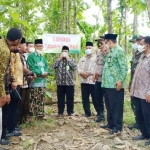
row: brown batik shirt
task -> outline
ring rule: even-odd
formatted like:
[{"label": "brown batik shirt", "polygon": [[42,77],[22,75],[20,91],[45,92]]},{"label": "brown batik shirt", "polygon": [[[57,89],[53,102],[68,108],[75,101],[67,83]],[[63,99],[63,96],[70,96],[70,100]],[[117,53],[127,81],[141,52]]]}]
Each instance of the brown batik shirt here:
[{"label": "brown batik shirt", "polygon": [[72,58],[71,57],[69,61],[68,61],[65,59],[60,60],[58,58],[53,65],[53,68],[56,69],[56,79],[57,85],[64,86],[73,86],[74,84],[74,71],[76,68],[76,64],[74,59]]},{"label": "brown batik shirt", "polygon": [[149,94],[150,94],[150,53],[146,55],[144,54],[143,53],[140,59],[139,63],[135,71],[134,76],[132,82],[131,89],[130,93],[131,91],[131,96],[138,97],[136,98],[146,99],[146,95]]}]

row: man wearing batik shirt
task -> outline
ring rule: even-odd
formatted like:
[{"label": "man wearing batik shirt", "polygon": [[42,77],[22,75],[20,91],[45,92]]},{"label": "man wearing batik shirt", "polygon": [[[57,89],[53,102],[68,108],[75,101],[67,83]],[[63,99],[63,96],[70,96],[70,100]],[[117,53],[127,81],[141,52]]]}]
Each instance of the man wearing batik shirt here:
[{"label": "man wearing batik shirt", "polygon": [[149,139],[145,144],[146,146],[150,145],[150,35],[141,40],[139,45],[138,48],[139,51],[143,52],[143,53],[140,59],[139,63],[136,68],[132,82],[131,89],[131,95],[133,98],[135,102],[136,110],[136,115],[139,126],[140,132],[141,130],[142,135],[134,137],[133,136],[133,140],[144,140]]},{"label": "man wearing batik shirt", "polygon": [[[90,104],[89,100],[89,96],[91,95],[93,104],[94,104],[95,109],[96,111],[96,105],[94,100],[95,96],[94,94],[95,90],[94,85],[95,87],[95,81],[93,81],[93,77],[95,73],[96,61],[96,55],[93,54],[93,43],[91,42],[86,42],[86,48],[85,52],[86,56],[84,56],[80,59],[78,64],[77,67],[78,72],[80,76],[81,82],[81,89],[82,99],[83,107],[85,112],[84,116],[86,117],[90,117],[91,115]],[[99,113],[98,111],[97,114]]]},{"label": "man wearing batik shirt", "polygon": [[119,46],[116,41],[117,37],[117,35],[115,34],[107,34],[106,33],[105,38],[106,48],[107,46],[110,50],[110,51],[105,57],[104,62],[105,60],[104,65],[102,77],[102,87],[105,88],[105,101],[107,112],[107,125],[101,126],[103,128],[107,128],[111,129],[111,132],[109,133],[114,134],[119,133],[122,131],[123,121],[123,113],[124,95],[124,91],[126,79],[127,71],[128,71],[126,55],[124,49]]},{"label": "man wearing batik shirt", "polygon": [[55,68],[57,72],[56,78],[57,84],[57,89],[58,107],[58,115],[61,116],[63,115],[65,106],[65,97],[66,95],[67,109],[68,116],[73,115],[74,111],[74,71],[76,68],[76,64],[74,59],[69,57],[69,48],[67,46],[63,46],[62,48],[62,52],[60,56],[55,62],[53,66],[54,70]]},{"label": "man wearing batik shirt", "polygon": [[29,112],[29,116],[32,117],[38,117],[40,119],[44,119],[44,107],[45,93],[44,89],[46,86],[46,78],[48,74],[48,64],[44,57],[41,55],[43,48],[43,43],[42,39],[36,39],[35,42],[35,52],[34,52],[30,54],[29,55],[27,59],[27,63],[29,67],[29,68],[32,72],[36,74],[36,78],[34,80],[31,84],[30,87],[31,87],[30,89]]},{"label": "man wearing batik shirt", "polygon": [[20,92],[21,97],[22,99],[20,109],[19,123],[21,124],[26,122],[29,111],[29,105],[30,89],[30,82],[35,79],[34,78],[35,76],[33,72],[29,70],[29,68],[27,64],[26,56],[27,52],[26,43],[26,39],[24,38],[22,38],[21,43],[19,46],[20,50],[20,55],[23,66],[23,70],[24,74],[23,79],[23,85],[21,85]]}]

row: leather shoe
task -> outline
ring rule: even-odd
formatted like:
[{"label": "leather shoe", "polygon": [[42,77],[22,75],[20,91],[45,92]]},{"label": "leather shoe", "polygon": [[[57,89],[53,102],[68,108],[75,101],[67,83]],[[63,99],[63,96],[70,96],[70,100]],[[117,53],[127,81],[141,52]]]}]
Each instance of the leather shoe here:
[{"label": "leather shoe", "polygon": [[1,145],[9,145],[10,143],[10,141],[9,140],[1,139],[0,142]]},{"label": "leather shoe", "polygon": [[113,129],[110,125],[106,124],[108,125],[100,125],[100,128],[107,129]]},{"label": "leather shoe", "polygon": [[149,138],[142,135],[139,136],[136,136],[131,139],[134,140],[144,140]]},{"label": "leather shoe", "polygon": [[110,134],[120,134],[121,132],[121,131],[116,129],[112,129],[110,132]]},{"label": "leather shoe", "polygon": [[129,126],[128,127],[130,130],[135,129],[139,129],[139,125],[137,123],[133,124],[135,125]]},{"label": "leather shoe", "polygon": [[100,116],[96,116],[98,117],[95,119],[95,122],[101,122],[105,120],[105,119]]},{"label": "leather shoe", "polygon": [[91,117],[91,115],[84,114],[83,116],[86,117]]},{"label": "leather shoe", "polygon": [[145,146],[149,146],[150,144],[150,140],[146,142],[145,141]]},{"label": "leather shoe", "polygon": [[7,138],[14,136],[22,136],[22,132],[21,134],[20,132],[15,130],[15,131],[8,133],[6,135]]}]

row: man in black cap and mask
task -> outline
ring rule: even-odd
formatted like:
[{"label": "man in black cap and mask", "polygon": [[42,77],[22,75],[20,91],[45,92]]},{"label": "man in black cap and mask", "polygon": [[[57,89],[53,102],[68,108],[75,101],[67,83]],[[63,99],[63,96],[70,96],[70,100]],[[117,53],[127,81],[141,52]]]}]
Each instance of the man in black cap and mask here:
[{"label": "man in black cap and mask", "polygon": [[107,46],[110,50],[110,52],[105,56],[104,61],[104,65],[102,77],[102,87],[105,88],[105,101],[107,112],[107,125],[103,126],[100,127],[104,128],[108,128],[111,129],[111,134],[116,134],[121,132],[122,131],[123,121],[123,113],[124,95],[124,91],[126,79],[127,71],[128,71],[126,54],[125,53],[124,49],[120,47],[117,43],[116,38],[117,40],[117,34],[106,34],[105,36],[105,40],[106,48]]},{"label": "man in black cap and mask", "polygon": [[[93,54],[93,43],[91,42],[86,42],[86,48],[85,53],[86,55],[82,57],[79,61],[78,66],[77,64],[77,69],[80,76],[81,82],[81,89],[82,99],[83,107],[85,112],[84,116],[86,117],[90,117],[91,115],[90,105],[89,98],[90,94],[92,98],[92,101],[96,110],[96,105],[94,100],[95,96],[94,89],[95,81],[93,81],[93,77],[95,73],[96,61],[96,55]],[[97,116],[98,114],[100,112],[97,112]]]},{"label": "man in black cap and mask", "polygon": [[58,116],[62,116],[64,112],[65,104],[65,97],[66,95],[67,109],[67,113],[69,116],[73,115],[74,111],[74,71],[76,68],[76,64],[74,59],[69,57],[69,47],[65,46],[62,47],[62,52],[60,56],[55,62],[53,66],[54,70],[55,68],[57,72],[56,78],[57,84],[57,89],[58,107]]}]

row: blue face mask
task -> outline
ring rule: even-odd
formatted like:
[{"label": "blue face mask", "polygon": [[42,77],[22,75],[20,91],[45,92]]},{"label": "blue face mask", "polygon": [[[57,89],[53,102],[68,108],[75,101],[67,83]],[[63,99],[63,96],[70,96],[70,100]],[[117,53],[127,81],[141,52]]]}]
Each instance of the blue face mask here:
[{"label": "blue face mask", "polygon": [[13,53],[17,53],[21,52],[17,49],[13,51]]},{"label": "blue face mask", "polygon": [[86,55],[91,55],[92,53],[92,49],[86,49],[85,52]]}]

